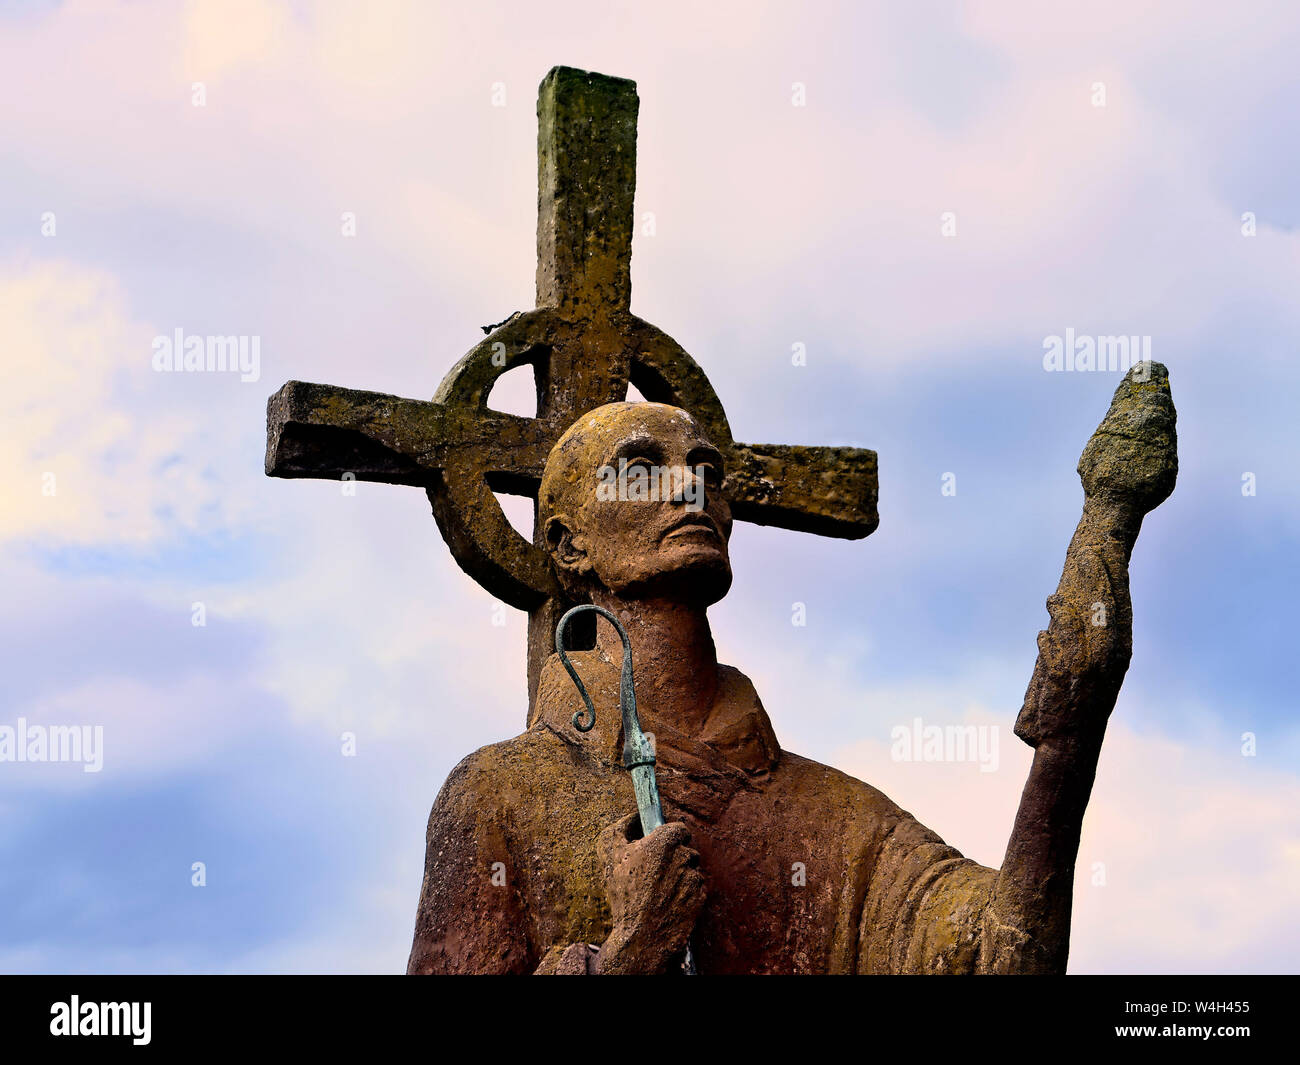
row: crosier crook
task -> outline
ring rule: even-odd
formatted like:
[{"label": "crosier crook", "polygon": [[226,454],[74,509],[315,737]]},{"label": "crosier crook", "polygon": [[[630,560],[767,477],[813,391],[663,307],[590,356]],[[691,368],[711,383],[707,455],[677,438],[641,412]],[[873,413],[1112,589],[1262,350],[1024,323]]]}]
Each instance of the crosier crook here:
[{"label": "crosier crook", "polygon": [[[636,703],[630,639],[624,627],[611,611],[593,604],[580,604],[567,611],[557,625],[555,639],[556,651],[561,662],[576,686],[586,707],[586,718],[580,710],[573,715],[572,724],[579,732],[588,733],[596,723],[595,707],[583,683],[567,655],[564,637],[569,623],[577,614],[590,611],[600,615],[613,625],[621,640],[623,653],[620,681],[620,707],[624,739],[623,768],[630,770],[644,838],[664,823],[655,774],[655,757],[652,746],[640,726]],[[688,943],[682,964],[683,973],[694,976],[696,971],[692,952]]]}]

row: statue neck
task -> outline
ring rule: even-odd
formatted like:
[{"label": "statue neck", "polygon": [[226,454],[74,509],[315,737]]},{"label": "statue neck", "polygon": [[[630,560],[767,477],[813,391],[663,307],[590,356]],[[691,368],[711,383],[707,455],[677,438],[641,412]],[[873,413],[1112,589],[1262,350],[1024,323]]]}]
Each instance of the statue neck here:
[{"label": "statue neck", "polygon": [[[713,707],[718,685],[718,663],[705,608],[676,601],[649,599],[623,600],[607,594],[593,597],[593,602],[613,612],[626,628],[631,642],[638,706],[643,718],[658,718],[692,737],[701,731]],[[619,636],[609,624],[597,622],[597,645],[613,662],[621,662],[622,648]]]}]

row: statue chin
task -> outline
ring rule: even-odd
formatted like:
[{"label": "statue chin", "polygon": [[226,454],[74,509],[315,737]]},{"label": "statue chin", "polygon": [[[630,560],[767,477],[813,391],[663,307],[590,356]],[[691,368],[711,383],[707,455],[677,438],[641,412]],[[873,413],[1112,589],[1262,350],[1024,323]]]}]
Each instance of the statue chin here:
[{"label": "statue chin", "polygon": [[732,573],[728,558],[723,554],[711,552],[686,558],[678,564],[649,573],[631,575],[623,574],[621,580],[599,582],[608,593],[623,601],[651,599],[666,600],[697,606],[709,606],[725,597],[732,583]]}]

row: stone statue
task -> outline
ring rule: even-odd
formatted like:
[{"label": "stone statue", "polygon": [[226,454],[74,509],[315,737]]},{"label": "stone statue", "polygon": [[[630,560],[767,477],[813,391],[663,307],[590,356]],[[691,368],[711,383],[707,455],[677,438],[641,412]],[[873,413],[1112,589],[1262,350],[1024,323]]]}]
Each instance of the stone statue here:
[{"label": "stone statue", "polygon": [[[1066,965],[1074,860],[1104,728],[1129,661],[1131,628],[1126,566],[1143,516],[1171,492],[1176,472],[1174,413],[1165,368],[1145,362],[1129,372],[1079,464],[1086,498],[1016,730],[1037,751],[1003,865],[997,872],[967,860],[869,785],[781,749],[757,693],[742,672],[717,662],[705,611],[730,588],[729,540],[732,518],[827,536],[860,539],[877,528],[877,455],[870,449],[739,443],[733,438],[721,403],[700,366],[667,334],[631,313],[630,270],[638,97],[631,81],[558,66],[543,79],[538,102],[537,308],[508,315],[456,364],[429,401],[291,380],[268,401],[267,475],[385,482],[422,487],[455,561],[486,590],[528,614],[528,731],[467,757],[450,775],[433,808],[410,972],[678,972],[688,941],[701,972],[1058,972]],[[658,782],[668,823],[642,834],[621,752],[618,694],[621,642],[603,621],[572,659],[601,713],[589,734],[572,724],[581,699],[553,652],[557,621],[582,600],[610,610],[630,632],[643,727],[656,738]],[[492,411],[487,400],[500,375],[530,367],[539,400],[534,418]],[[608,493],[602,470],[668,469],[674,490],[643,499]],[[493,493],[500,491],[537,500],[533,541],[513,531]],[[650,403],[626,404],[630,384]]]},{"label": "stone statue", "polygon": [[[730,588],[730,509],[721,490],[723,457],[689,413],[664,403],[614,403],[579,418],[551,450],[540,483],[538,521],[555,571],[570,596],[612,610],[630,634],[642,725],[654,738],[666,825],[641,838],[622,750],[617,704],[621,646],[611,627],[599,625],[597,648],[571,656],[601,714],[588,735],[572,725],[581,699],[554,655],[543,667],[529,729],[519,737],[478,750],[453,769],[434,806],[428,827],[426,869],[409,967],[410,973],[664,973],[676,970],[689,939],[700,973],[1053,973],[1065,969],[1075,857],[1102,738],[1131,654],[1128,559],[1144,515],[1171,492],[1176,474],[1174,414],[1165,367],[1145,362],[1129,372],[1079,463],[1086,499],[1057,593],[1048,600],[1050,623],[1015,731],[1037,750],[1003,865],[995,871],[967,859],[868,784],[781,749],[758,695],[742,672],[717,662],[706,610]],[[602,468],[674,470],[680,491],[657,499],[611,498],[600,490]],[[692,486],[701,507],[686,504]]]}]

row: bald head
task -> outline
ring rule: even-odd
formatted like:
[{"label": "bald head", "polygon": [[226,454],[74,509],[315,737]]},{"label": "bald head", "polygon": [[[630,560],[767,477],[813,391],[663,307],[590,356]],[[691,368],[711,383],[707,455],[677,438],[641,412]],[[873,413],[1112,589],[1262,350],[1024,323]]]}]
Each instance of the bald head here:
[{"label": "bald head", "polygon": [[549,455],[538,492],[538,518],[552,563],[563,585],[577,599],[587,599],[598,586],[622,598],[661,596],[712,603],[729,588],[731,576],[727,547],[731,526],[730,510],[721,492],[722,457],[690,413],[668,404],[625,402],[604,405],[580,417],[561,437]]}]

